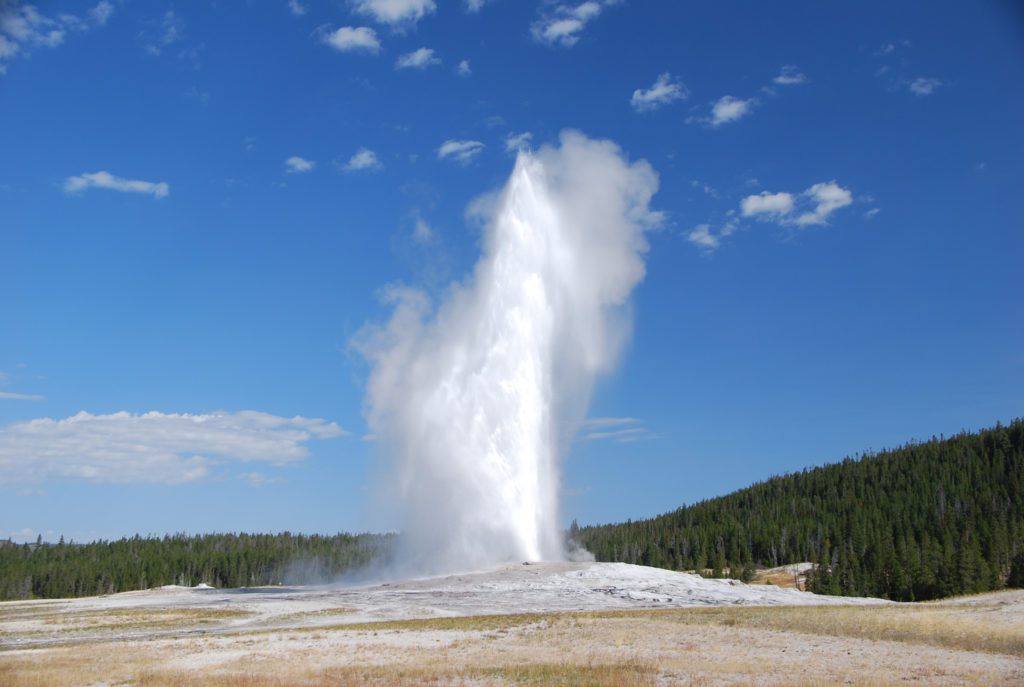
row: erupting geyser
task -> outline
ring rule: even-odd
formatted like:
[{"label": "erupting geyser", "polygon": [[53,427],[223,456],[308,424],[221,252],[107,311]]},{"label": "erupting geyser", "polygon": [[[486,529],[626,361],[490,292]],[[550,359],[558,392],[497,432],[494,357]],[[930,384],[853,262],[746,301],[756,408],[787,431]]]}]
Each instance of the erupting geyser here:
[{"label": "erupting geyser", "polygon": [[421,291],[394,288],[388,293],[396,308],[387,326],[365,330],[359,346],[373,367],[367,386],[367,418],[391,464],[410,562],[425,571],[468,569],[510,559],[555,560],[565,557],[558,530],[559,454],[584,416],[595,377],[611,367],[629,333],[628,296],[644,274],[645,230],[661,218],[647,208],[658,178],[645,160],[630,164],[615,144],[566,131],[559,147],[520,153],[506,187],[488,203],[483,253],[471,277],[452,287],[436,309]]}]

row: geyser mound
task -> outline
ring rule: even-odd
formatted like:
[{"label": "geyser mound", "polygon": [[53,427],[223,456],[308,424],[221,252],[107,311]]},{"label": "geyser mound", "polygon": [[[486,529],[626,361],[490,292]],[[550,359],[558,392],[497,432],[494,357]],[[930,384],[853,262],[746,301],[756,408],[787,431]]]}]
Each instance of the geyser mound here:
[{"label": "geyser mound", "polygon": [[477,206],[486,206],[483,252],[470,277],[452,287],[436,308],[423,291],[394,287],[387,292],[395,311],[386,326],[364,329],[357,346],[372,364],[366,399],[368,421],[390,463],[394,499],[401,508],[406,562],[422,572],[472,569],[506,560],[561,560],[565,555],[558,528],[559,456],[585,415],[595,378],[612,367],[629,333],[628,296],[644,275],[645,230],[661,219],[647,205],[657,186],[657,176],[646,161],[628,162],[614,142],[592,140],[576,132],[564,132],[560,146],[520,153],[506,187]]}]

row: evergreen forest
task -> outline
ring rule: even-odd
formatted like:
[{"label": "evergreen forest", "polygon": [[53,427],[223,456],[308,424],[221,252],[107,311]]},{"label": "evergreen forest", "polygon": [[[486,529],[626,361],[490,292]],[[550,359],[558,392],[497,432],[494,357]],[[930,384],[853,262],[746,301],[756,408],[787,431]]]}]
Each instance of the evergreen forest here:
[{"label": "evergreen forest", "polygon": [[321,536],[284,534],[212,534],[196,536],[180,535],[92,542],[87,544],[65,543],[62,537],[58,543],[15,544],[0,541],[0,600],[39,598],[62,598],[105,594],[171,585],[193,586],[207,584],[216,587],[238,587],[289,584],[324,583],[383,558],[390,549],[395,536],[373,534]]},{"label": "evergreen forest", "polygon": [[902,601],[925,600],[1024,585],[1024,421],[1017,419],[1007,426],[926,441],[770,479],[722,497],[706,500],[651,519],[579,528],[574,523],[568,536],[602,561],[617,561],[749,579],[753,569],[803,562],[815,563],[807,583],[810,591],[830,594],[878,597]]}]

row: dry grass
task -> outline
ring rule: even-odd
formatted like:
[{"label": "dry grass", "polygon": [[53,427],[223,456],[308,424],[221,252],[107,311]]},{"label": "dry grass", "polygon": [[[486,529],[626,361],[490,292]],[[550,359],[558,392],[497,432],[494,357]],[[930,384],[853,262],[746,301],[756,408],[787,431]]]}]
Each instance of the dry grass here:
[{"label": "dry grass", "polygon": [[981,613],[950,612],[949,607],[931,606],[891,606],[873,607],[810,606],[806,607],[764,607],[681,609],[595,614],[606,617],[630,617],[647,616],[658,617],[690,625],[704,624],[795,632],[818,635],[915,643],[967,651],[981,651],[1005,654],[1024,658],[1024,626],[1020,623],[999,623]]},{"label": "dry grass", "polygon": [[[4,687],[67,687],[102,684],[129,687],[277,687],[391,685],[627,685],[797,685],[805,687],[842,683],[883,687],[897,685],[1024,684],[1024,624],[1018,615],[984,603],[974,606],[788,607],[763,608],[739,607],[547,614],[533,613],[306,626],[307,621],[346,615],[346,608],[289,615],[297,624],[204,636],[151,638],[146,641],[101,641],[116,620],[187,625],[240,613],[223,609],[121,610],[77,614],[81,632],[96,634],[76,645],[30,650],[0,650],[0,684]],[[58,626],[75,623],[74,614],[63,614]]]}]

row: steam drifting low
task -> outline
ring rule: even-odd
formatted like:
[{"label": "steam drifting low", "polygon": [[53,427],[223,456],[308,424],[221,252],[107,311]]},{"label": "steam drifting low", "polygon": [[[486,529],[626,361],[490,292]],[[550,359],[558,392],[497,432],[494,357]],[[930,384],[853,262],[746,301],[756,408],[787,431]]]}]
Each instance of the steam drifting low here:
[{"label": "steam drifting low", "polygon": [[387,325],[364,329],[357,346],[372,365],[366,400],[368,423],[382,444],[395,499],[400,508],[410,564],[423,571],[470,569],[509,559],[556,560],[565,556],[558,532],[559,456],[584,417],[595,379],[612,367],[629,335],[628,297],[644,275],[645,231],[661,219],[647,207],[659,181],[647,161],[629,162],[615,143],[564,131],[559,146],[520,152],[506,187],[486,202],[483,252],[471,275],[451,288],[438,305],[420,290],[392,289],[387,293],[395,308]]}]

